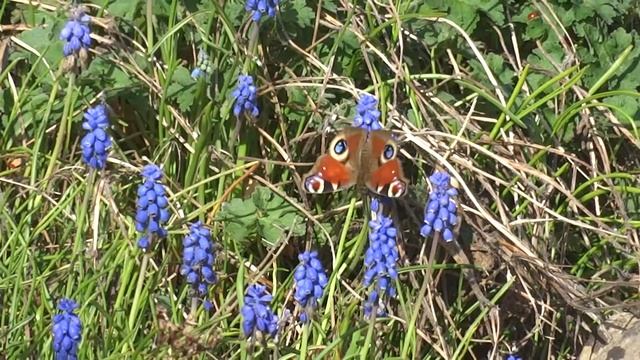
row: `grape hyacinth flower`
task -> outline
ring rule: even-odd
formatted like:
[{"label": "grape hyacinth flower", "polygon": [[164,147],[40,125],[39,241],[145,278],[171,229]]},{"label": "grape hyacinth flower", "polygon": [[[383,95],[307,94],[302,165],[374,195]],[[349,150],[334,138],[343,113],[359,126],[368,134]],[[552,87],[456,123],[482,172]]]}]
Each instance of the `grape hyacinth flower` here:
[{"label": "grape hyacinth flower", "polygon": [[510,354],[504,359],[507,360],[523,360],[523,358],[516,354]]},{"label": "grape hyacinth flower", "polygon": [[63,49],[65,57],[79,53],[83,48],[85,50],[91,46],[91,39],[90,37],[91,31],[88,24],[91,18],[78,8],[71,11],[71,15],[61,32],[59,38],[65,42]]},{"label": "grape hyacinth flower", "polygon": [[429,178],[432,188],[424,212],[424,223],[421,229],[421,235],[425,237],[429,236],[433,231],[441,233],[444,241],[449,242],[453,241],[453,226],[457,224],[458,220],[457,213],[457,206],[452,198],[458,194],[457,189],[450,186],[450,176],[447,172],[441,171],[437,171]]},{"label": "grape hyacinth flower", "polygon": [[92,168],[98,170],[104,169],[106,165],[107,155],[107,151],[110,147],[112,143],[110,136],[106,133],[105,129],[109,126],[109,120],[107,114],[106,108],[104,104],[100,104],[87,110],[84,115],[85,120],[81,126],[89,132],[81,140],[82,156],[85,163]]},{"label": "grape hyacinth flower", "polygon": [[53,347],[56,360],[73,360],[77,359],[77,354],[78,346],[81,340],[82,325],[80,319],[73,311],[79,306],[72,300],[64,298],[58,302],[58,309],[63,312],[54,316],[52,329],[53,337]]},{"label": "grape hyacinth flower", "polygon": [[235,101],[233,109],[233,113],[237,118],[242,111],[247,112],[251,116],[256,118],[259,114],[259,109],[257,106],[257,90],[254,84],[253,78],[249,75],[240,75],[238,78],[238,82],[236,87],[232,94]]},{"label": "grape hyacinth flower", "polygon": [[296,288],[294,297],[297,302],[303,309],[300,315],[300,321],[305,323],[309,320],[310,314],[316,309],[318,300],[323,296],[324,289],[328,284],[328,279],[324,268],[318,257],[317,251],[306,251],[298,256],[300,263],[294,272],[295,288]]},{"label": "grape hyacinth flower", "polygon": [[273,297],[266,291],[266,286],[254,284],[249,286],[244,299],[244,304],[241,311],[243,319],[242,326],[244,335],[248,338],[259,332],[262,334],[269,335],[273,338],[277,335],[278,327],[278,318],[268,306]]},{"label": "grape hyacinth flower", "polygon": [[137,193],[138,197],[137,204],[137,211],[135,219],[136,231],[143,233],[143,235],[138,242],[138,246],[145,251],[150,247],[152,236],[155,235],[161,238],[166,237],[167,231],[161,226],[168,221],[170,214],[168,208],[168,200],[166,196],[165,190],[160,180],[163,175],[162,170],[157,166],[153,164],[149,164],[142,169],[143,183],[139,185]]},{"label": "grape hyacinth flower", "polygon": [[[209,286],[214,284],[217,280],[216,274],[213,269],[215,258],[215,247],[211,239],[211,235],[209,229],[205,228],[202,223],[199,221],[192,224],[189,232],[183,240],[183,263],[179,272],[186,277],[186,281],[188,282],[200,297],[205,297],[208,291]],[[208,311],[211,305],[209,301],[205,299],[204,306]]]},{"label": "grape hyacinth flower", "polygon": [[212,73],[212,67],[209,58],[208,54],[201,48],[198,53],[196,66],[191,73],[191,78],[196,79]]},{"label": "grape hyacinth flower", "polygon": [[200,67],[196,67],[192,70],[191,75],[191,76],[193,79],[197,79],[204,76],[205,74],[205,73]]},{"label": "grape hyacinth flower", "polygon": [[371,290],[365,303],[364,308],[365,316],[368,317],[371,315],[374,305],[378,305],[376,314],[383,317],[386,313],[383,299],[386,297],[396,297],[396,292],[394,281],[398,278],[397,265],[399,255],[396,242],[396,237],[397,231],[393,224],[392,219],[382,214],[382,209],[377,199],[372,199],[371,205],[372,218],[369,223],[369,246],[365,253],[364,263],[365,267],[364,285],[369,286],[375,284]]},{"label": "grape hyacinth flower", "polygon": [[272,18],[275,17],[277,6],[280,0],[247,0],[245,10],[251,13],[253,21],[257,22],[265,15]]},{"label": "grape hyacinth flower", "polygon": [[368,131],[382,129],[379,119],[381,114],[379,110],[377,109],[378,101],[375,97],[369,94],[364,94],[360,99],[356,107],[356,114],[353,122],[353,126],[362,128]]}]

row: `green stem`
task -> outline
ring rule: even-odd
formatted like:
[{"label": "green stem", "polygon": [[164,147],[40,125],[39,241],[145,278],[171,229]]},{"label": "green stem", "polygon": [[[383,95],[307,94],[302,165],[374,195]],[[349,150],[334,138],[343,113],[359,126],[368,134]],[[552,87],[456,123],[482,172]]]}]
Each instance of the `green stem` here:
[{"label": "green stem", "polygon": [[71,106],[75,83],[75,74],[71,73],[69,77],[69,81],[63,109],[63,114],[58,131],[53,151],[44,177],[47,191],[49,190],[50,180],[57,163],[58,158],[60,155],[66,135],[67,129],[71,120],[69,115]]},{"label": "green stem", "polygon": [[[144,280],[146,271],[151,255],[150,253],[145,253],[142,262],[139,275],[137,282],[135,293],[132,305],[128,323],[130,331],[133,331],[136,319],[139,306],[139,301],[144,285]],[[150,235],[150,244],[153,240]]]},{"label": "green stem", "polygon": [[188,186],[192,185],[194,183],[194,179],[195,173],[199,163],[202,158],[202,154],[209,140],[211,127],[208,119],[204,119],[205,124],[202,124],[202,131],[200,134],[195,146],[194,153],[189,159],[189,162],[185,179],[185,185]]},{"label": "green stem", "polygon": [[[336,253],[336,261],[334,264],[334,270],[344,262],[343,253],[346,246],[346,242],[348,233],[348,230],[356,208],[356,204],[357,200],[355,197],[352,197],[349,206],[345,220],[342,230],[341,235]],[[353,256],[354,254],[350,252],[349,257]]]},{"label": "green stem", "polygon": [[[513,106],[518,97],[527,77],[529,69],[529,65],[526,65],[521,73],[520,77],[506,105],[506,108],[509,109]],[[506,113],[502,112],[496,122],[490,134],[490,138],[493,140],[496,138],[506,118]]]},{"label": "green stem", "polygon": [[247,73],[249,71],[252,64],[252,59],[255,57],[257,49],[259,34],[259,25],[257,22],[253,22],[251,26],[249,37],[249,41],[248,54],[249,55],[245,61],[243,67],[243,72]]},{"label": "green stem", "polygon": [[85,232],[84,225],[85,218],[88,211],[90,197],[91,198],[93,194],[97,200],[99,194],[94,194],[97,189],[96,178],[97,170],[91,169],[89,173],[87,184],[82,204],[76,215],[76,233],[74,241],[74,245],[72,255],[70,262],[72,264],[76,264],[76,268],[78,272],[78,276],[70,276],[67,283],[67,297],[71,294],[76,278],[82,278],[84,275],[84,261],[76,261],[79,257],[82,258],[84,246],[84,236]]},{"label": "green stem", "polygon": [[308,350],[307,349],[308,346],[309,330],[311,324],[309,319],[309,321],[305,324],[304,323],[303,328],[302,341],[300,347],[300,353],[299,351],[300,360],[304,360],[306,359]]},{"label": "green stem", "polygon": [[191,300],[191,305],[190,310],[189,319],[195,323],[197,320],[198,299],[196,296],[193,296]]},{"label": "green stem", "polygon": [[[402,349],[401,358],[408,358],[409,348],[415,341],[416,324],[418,315],[423,313],[420,310],[423,301],[417,301],[414,306],[414,310],[411,315],[411,317],[407,325],[406,335],[403,345]],[[424,299],[427,288],[427,285],[429,281],[429,277],[425,276],[423,282],[416,299]],[[428,271],[431,272],[432,268],[430,262]]]},{"label": "green stem", "polygon": [[375,325],[377,312],[377,303],[372,309],[370,322],[368,328],[367,335],[363,346],[360,353],[360,359],[365,360],[369,358],[368,355],[370,345],[373,338],[373,333]]},{"label": "green stem", "polygon": [[153,31],[153,0],[147,0],[146,3],[146,10],[147,44],[147,49],[151,50],[154,46]]}]

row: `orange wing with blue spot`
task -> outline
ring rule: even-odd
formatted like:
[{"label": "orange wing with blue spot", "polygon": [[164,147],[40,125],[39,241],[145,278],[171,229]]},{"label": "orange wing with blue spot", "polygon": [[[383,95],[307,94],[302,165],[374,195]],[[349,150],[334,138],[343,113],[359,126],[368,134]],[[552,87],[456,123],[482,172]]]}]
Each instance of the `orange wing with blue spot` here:
[{"label": "orange wing with blue spot", "polygon": [[361,153],[366,137],[366,131],[358,128],[349,128],[339,134],[332,140],[326,153],[318,158],[310,172],[304,175],[302,180],[304,189],[310,193],[325,193],[338,191],[352,186],[357,183],[359,176],[360,161]]}]

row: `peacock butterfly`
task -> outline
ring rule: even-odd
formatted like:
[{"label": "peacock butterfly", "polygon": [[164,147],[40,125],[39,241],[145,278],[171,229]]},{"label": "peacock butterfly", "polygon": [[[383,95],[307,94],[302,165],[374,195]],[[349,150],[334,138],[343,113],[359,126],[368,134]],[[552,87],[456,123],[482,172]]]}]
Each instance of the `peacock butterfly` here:
[{"label": "peacock butterfly", "polygon": [[401,163],[397,157],[398,153],[398,146],[390,131],[380,130],[368,131],[362,128],[352,127],[341,131],[331,142],[327,152],[318,158],[310,172],[304,175],[303,180],[304,189],[308,192],[313,194],[333,192],[348,188],[354,185],[364,186],[376,194],[389,197],[401,197],[407,192],[408,182],[404,176]]}]

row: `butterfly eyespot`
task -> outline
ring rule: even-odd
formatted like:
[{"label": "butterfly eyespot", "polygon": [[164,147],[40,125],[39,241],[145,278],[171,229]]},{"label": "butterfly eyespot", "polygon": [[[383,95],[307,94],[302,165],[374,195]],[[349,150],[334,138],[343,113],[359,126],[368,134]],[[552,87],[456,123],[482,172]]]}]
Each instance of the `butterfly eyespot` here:
[{"label": "butterfly eyespot", "polygon": [[330,149],[331,156],[340,161],[344,161],[348,158],[349,152],[348,148],[347,143],[344,138],[338,137],[331,142]]},{"label": "butterfly eyespot", "polygon": [[337,155],[341,155],[342,154],[347,150],[345,141],[343,140],[339,140],[334,146],[334,151]]},{"label": "butterfly eyespot", "polygon": [[380,158],[380,162],[383,164],[396,157],[396,153],[397,149],[395,145],[393,144],[386,144],[384,148]]}]

